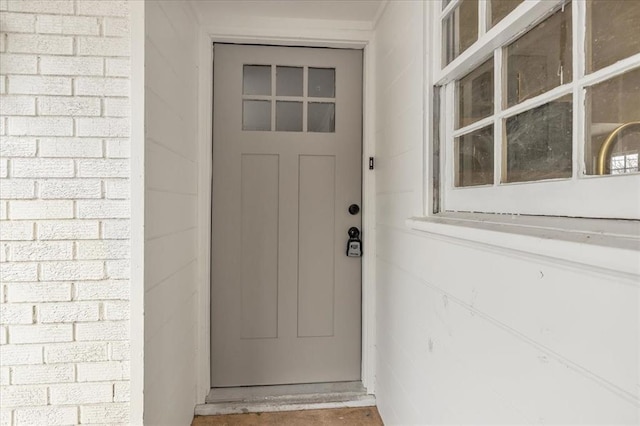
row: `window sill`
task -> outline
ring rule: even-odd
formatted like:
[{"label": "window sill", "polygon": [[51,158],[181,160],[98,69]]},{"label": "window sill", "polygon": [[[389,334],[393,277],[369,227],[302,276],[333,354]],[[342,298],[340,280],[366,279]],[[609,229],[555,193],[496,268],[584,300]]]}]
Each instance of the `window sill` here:
[{"label": "window sill", "polygon": [[640,274],[640,221],[509,215],[470,213],[446,213],[440,215],[407,219],[406,225],[414,230],[455,239],[547,258],[556,261],[563,261],[581,264],[588,268],[606,269],[608,273],[620,274],[637,281]]}]

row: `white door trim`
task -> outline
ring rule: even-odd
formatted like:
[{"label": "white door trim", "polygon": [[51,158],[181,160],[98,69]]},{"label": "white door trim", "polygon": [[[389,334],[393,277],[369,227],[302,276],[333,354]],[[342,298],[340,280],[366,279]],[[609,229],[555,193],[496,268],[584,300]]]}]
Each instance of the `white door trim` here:
[{"label": "white door trim", "polygon": [[[199,209],[198,226],[200,230],[199,255],[201,259],[211,259],[211,237],[212,131],[213,43],[260,44],[317,47],[359,48],[364,50],[363,67],[363,177],[363,244],[362,281],[362,382],[368,393],[375,394],[375,202],[375,180],[373,172],[368,169],[368,158],[374,156],[375,149],[374,100],[373,72],[374,64],[372,41],[372,31],[337,31],[329,29],[315,30],[306,33],[301,38],[299,30],[286,31],[281,28],[261,31],[254,28],[249,32],[240,28],[201,30],[199,40],[199,127],[198,131],[200,167],[198,173],[198,205]],[[198,312],[198,362],[197,369],[198,385],[197,402],[203,403],[210,390],[210,291],[211,283],[209,262],[200,262],[198,290],[199,303]]]}]

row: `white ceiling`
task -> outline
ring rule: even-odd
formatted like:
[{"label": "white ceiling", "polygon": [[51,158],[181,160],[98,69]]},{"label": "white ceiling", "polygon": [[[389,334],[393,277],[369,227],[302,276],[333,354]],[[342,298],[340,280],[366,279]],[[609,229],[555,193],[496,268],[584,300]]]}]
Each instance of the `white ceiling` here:
[{"label": "white ceiling", "polygon": [[191,2],[199,16],[201,23],[221,21],[220,17],[274,18],[353,21],[373,22],[384,0],[192,0]]}]

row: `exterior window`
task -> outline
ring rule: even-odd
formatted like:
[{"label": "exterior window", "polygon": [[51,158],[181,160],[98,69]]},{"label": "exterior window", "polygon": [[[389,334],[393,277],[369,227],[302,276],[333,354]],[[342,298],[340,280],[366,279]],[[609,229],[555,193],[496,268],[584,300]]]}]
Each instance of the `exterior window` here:
[{"label": "exterior window", "polygon": [[640,151],[640,38],[636,30],[640,27],[640,2],[621,0],[564,1],[560,0],[489,0],[482,2],[467,0],[449,0],[433,9],[440,24],[442,64],[434,70],[436,91],[440,100],[438,141],[440,165],[438,179],[441,190],[440,210],[621,218],[640,218],[640,177],[638,166]]}]

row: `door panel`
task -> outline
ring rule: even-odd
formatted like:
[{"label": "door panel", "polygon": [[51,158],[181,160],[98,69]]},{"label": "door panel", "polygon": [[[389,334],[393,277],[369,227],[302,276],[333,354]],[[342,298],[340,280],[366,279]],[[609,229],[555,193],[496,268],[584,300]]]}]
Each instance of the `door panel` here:
[{"label": "door panel", "polygon": [[214,386],[234,386],[360,380],[361,345],[361,258],[346,257],[347,229],[361,226],[361,214],[350,215],[347,208],[354,203],[361,205],[362,56],[360,51],[348,50],[226,45],[216,45],[214,72],[214,115],[212,237],[212,382]]}]

